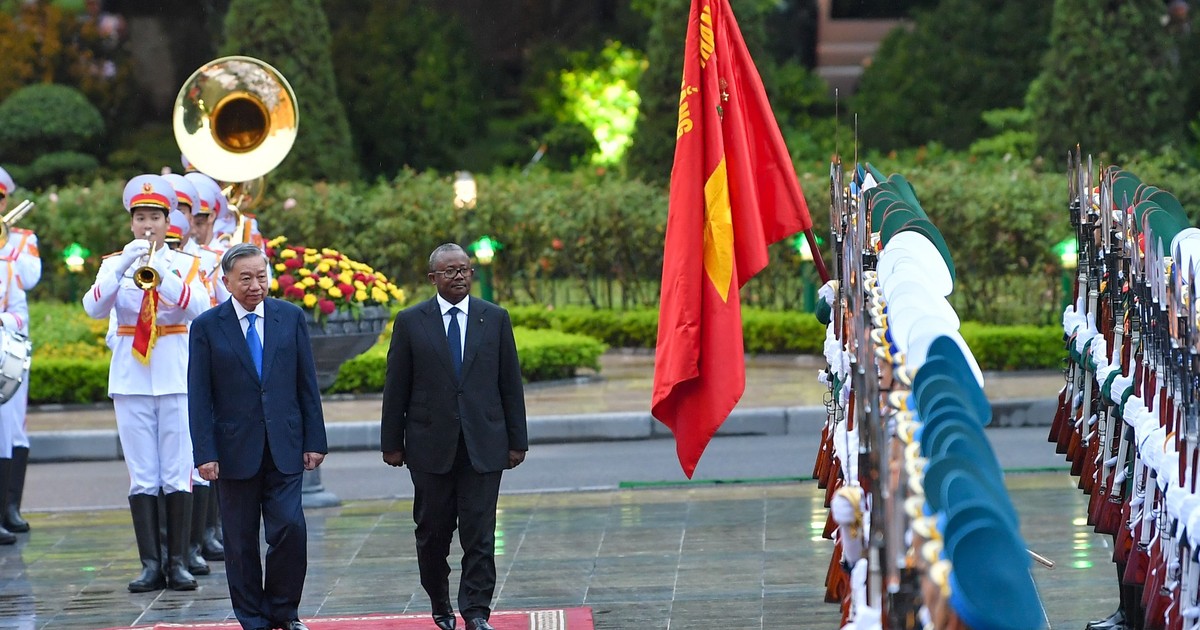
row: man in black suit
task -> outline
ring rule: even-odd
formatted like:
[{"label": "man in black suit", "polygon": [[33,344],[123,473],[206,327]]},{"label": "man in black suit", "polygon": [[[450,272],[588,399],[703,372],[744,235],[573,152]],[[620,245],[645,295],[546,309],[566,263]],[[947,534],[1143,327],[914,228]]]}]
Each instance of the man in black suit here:
[{"label": "man in black suit", "polygon": [[433,618],[439,629],[454,630],[456,621],[450,600],[448,555],[454,531],[458,528],[463,557],[457,604],[469,630],[493,630],[488,621],[496,579],[494,556],[497,499],[503,470],[523,462],[528,444],[522,380],[511,323],[507,310],[469,295],[473,271],[467,253],[457,244],[443,244],[430,255],[428,279],[438,288],[434,298],[400,312],[395,320],[389,353],[382,412],[381,441],[384,462],[392,466],[408,465],[413,483],[416,545],[422,586],[431,599]]},{"label": "man in black suit", "polygon": [[[188,373],[190,425],[195,463],[202,477],[216,483],[224,539],[226,571],[233,609],[244,630],[308,630],[297,616],[307,565],[306,525],[301,503],[302,472],[319,466],[328,450],[322,408],[306,320],[298,306],[266,296],[269,285],[266,256],[252,244],[238,244],[226,252],[222,259],[223,281],[233,298],[195,318],[191,329]],[[259,559],[260,514],[268,546],[265,575]]]}]

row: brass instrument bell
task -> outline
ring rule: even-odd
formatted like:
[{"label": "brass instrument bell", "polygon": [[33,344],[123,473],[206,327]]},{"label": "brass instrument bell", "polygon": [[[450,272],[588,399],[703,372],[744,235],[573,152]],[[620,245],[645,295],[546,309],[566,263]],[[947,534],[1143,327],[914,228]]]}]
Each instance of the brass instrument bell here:
[{"label": "brass instrument bell", "polygon": [[0,249],[7,244],[12,226],[34,208],[35,203],[30,200],[26,199],[5,214],[0,222]]},{"label": "brass instrument bell", "polygon": [[155,253],[155,244],[150,238],[152,234],[150,230],[146,230],[144,238],[150,242],[150,252],[147,257],[146,263],[135,270],[133,276],[134,282],[137,287],[145,291],[157,288],[161,282],[161,277],[158,271],[152,266]]}]

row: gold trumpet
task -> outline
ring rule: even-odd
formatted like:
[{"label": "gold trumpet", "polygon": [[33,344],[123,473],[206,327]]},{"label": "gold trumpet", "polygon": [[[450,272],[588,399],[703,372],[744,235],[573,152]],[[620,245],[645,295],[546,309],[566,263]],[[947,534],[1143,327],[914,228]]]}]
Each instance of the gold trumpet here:
[{"label": "gold trumpet", "polygon": [[152,231],[147,229],[145,233],[144,238],[150,242],[150,251],[147,257],[146,263],[135,270],[133,276],[134,282],[137,287],[145,291],[157,288],[161,282],[161,277],[159,273],[152,265],[155,252],[155,243],[151,240]]},{"label": "gold trumpet", "polygon": [[30,211],[34,208],[35,203],[30,200],[26,199],[4,215],[0,224],[0,248],[4,247],[8,241],[11,227]]}]

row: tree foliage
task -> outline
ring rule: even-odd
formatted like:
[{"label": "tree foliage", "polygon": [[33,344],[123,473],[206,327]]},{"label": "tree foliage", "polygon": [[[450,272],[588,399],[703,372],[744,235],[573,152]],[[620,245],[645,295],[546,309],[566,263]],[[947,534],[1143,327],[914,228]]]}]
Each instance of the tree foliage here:
[{"label": "tree foliage", "polygon": [[951,148],[964,148],[988,129],[981,115],[988,110],[1021,106],[1028,86],[1038,72],[1040,57],[1046,49],[1051,5],[1043,0],[941,0],[934,9],[916,10],[911,29],[897,28],[884,40],[864,73],[851,107],[859,116],[859,137],[866,146],[885,150],[913,146],[935,141]]},{"label": "tree foliage", "polygon": [[340,15],[333,39],[333,57],[339,92],[347,106],[347,112],[365,172],[391,178],[405,167],[449,170],[462,167],[458,153],[461,146],[477,135],[483,127],[483,116],[490,113],[466,32],[450,14],[407,0],[373,0],[367,12]]},{"label": "tree foliage", "polygon": [[[111,42],[104,39],[93,22],[78,19],[47,0],[24,2],[14,12],[0,11],[0,55],[4,71],[0,73],[0,102],[24,86],[37,83],[53,83],[77,88],[104,118],[104,127],[114,131],[128,122],[135,94],[132,76],[132,64],[125,51],[111,46]],[[4,159],[14,159],[6,154]]]},{"label": "tree foliage", "polygon": [[[639,83],[640,106],[631,146],[627,155],[628,173],[647,181],[664,182],[669,178],[673,162],[679,106],[679,90],[684,60],[684,50],[691,2],[677,0],[640,0],[636,8],[650,17],[651,24],[646,45],[647,68]],[[741,33],[766,85],[768,94],[772,93],[774,62],[766,50],[765,18],[779,5],[773,0],[732,0],[731,4]]]},{"label": "tree foliage", "polygon": [[344,180],[356,177],[358,170],[345,111],[338,97],[331,55],[331,36],[329,26],[319,0],[232,0],[225,18],[225,40],[220,50],[221,55],[246,55],[262,59],[279,70],[295,90],[300,122],[297,140],[288,157],[276,171],[284,179],[316,180]]},{"label": "tree foliage", "polygon": [[1061,156],[1077,142],[1118,156],[1142,150],[1154,151],[1166,144],[1181,142],[1186,132],[1182,124],[1184,92],[1173,53],[1175,42],[1159,22],[1164,7],[1159,0],[1055,0],[1050,37],[1051,45],[1036,81],[1030,86],[1029,97],[1038,149],[1044,156]]}]

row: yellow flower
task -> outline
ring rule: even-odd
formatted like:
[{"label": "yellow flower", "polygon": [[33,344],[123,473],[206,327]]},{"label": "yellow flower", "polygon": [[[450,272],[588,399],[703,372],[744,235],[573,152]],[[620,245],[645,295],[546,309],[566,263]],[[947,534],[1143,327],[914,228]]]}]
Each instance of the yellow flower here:
[{"label": "yellow flower", "polygon": [[331,278],[326,276],[321,278],[318,282],[318,286],[322,289],[328,290],[335,284]]},{"label": "yellow flower", "polygon": [[340,253],[338,251],[330,248],[322,248],[321,253],[327,256],[336,256]]},{"label": "yellow flower", "polygon": [[286,259],[294,258],[297,255],[295,251],[290,249],[285,249],[280,253],[280,257]]},{"label": "yellow flower", "polygon": [[383,273],[375,273],[376,283],[387,283],[388,279]]},{"label": "yellow flower", "polygon": [[366,302],[368,295],[365,290],[359,290],[355,292],[355,301],[360,302]]},{"label": "yellow flower", "polygon": [[328,262],[322,261],[317,265],[316,270],[323,274],[329,273],[331,268]]},{"label": "yellow flower", "polygon": [[306,294],[303,299],[304,306],[311,308],[317,303],[317,296],[310,294]]},{"label": "yellow flower", "polygon": [[277,279],[272,278],[270,286],[270,291],[275,292],[279,291],[279,284]]},{"label": "yellow flower", "polygon": [[311,275],[312,271],[306,268],[299,268],[297,271],[298,274],[303,277],[307,277]]},{"label": "yellow flower", "polygon": [[335,286],[328,289],[328,294],[331,298],[338,299],[342,298],[343,294],[340,288]]},{"label": "yellow flower", "polygon": [[278,249],[282,244],[286,243],[287,239],[286,236],[278,236],[267,243],[268,246],[273,249]]},{"label": "yellow flower", "polygon": [[316,285],[316,279],[309,275],[305,277],[299,282],[306,287],[311,287]]},{"label": "yellow flower", "polygon": [[377,288],[372,289],[371,294],[372,299],[376,302],[382,303],[386,303],[388,300],[388,296],[387,292],[380,288],[376,287]]},{"label": "yellow flower", "polygon": [[350,260],[344,258],[340,260],[339,259],[338,264],[339,268],[346,270],[350,269],[352,264]]},{"label": "yellow flower", "polygon": [[367,288],[366,287],[365,283],[359,280],[355,280],[353,283],[356,289],[360,290],[364,290]]},{"label": "yellow flower", "polygon": [[338,277],[339,282],[346,284],[351,284],[353,280],[353,274],[349,271],[343,271]]},{"label": "yellow flower", "polygon": [[318,255],[309,253],[305,253],[304,260],[306,264],[312,264],[317,262],[321,257]]},{"label": "yellow flower", "polygon": [[276,271],[280,272],[284,272],[286,270],[286,266],[282,263],[279,263],[274,266]]}]

